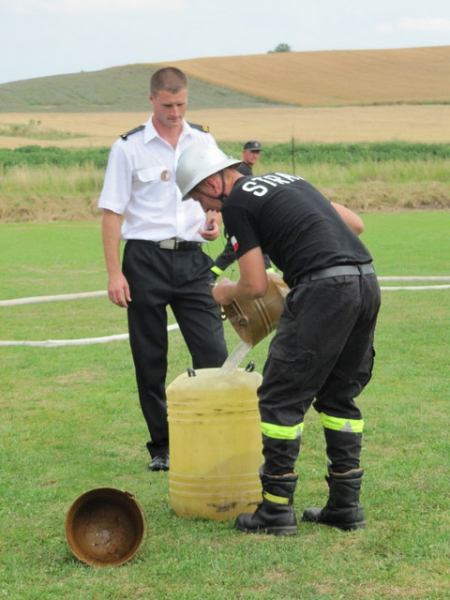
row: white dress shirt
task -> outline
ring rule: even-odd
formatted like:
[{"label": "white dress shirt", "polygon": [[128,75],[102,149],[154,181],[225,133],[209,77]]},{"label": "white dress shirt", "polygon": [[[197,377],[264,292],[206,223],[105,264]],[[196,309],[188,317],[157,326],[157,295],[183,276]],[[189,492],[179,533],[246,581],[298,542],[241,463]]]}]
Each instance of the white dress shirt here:
[{"label": "white dress shirt", "polygon": [[204,228],[206,217],[199,203],[193,200],[181,201],[181,194],[175,180],[176,167],[181,152],[192,143],[203,143],[216,146],[216,142],[210,134],[193,128],[185,121],[176,149],[158,135],[150,117],[143,129],[131,134],[125,139],[119,138],[112,147],[109,158],[103,187],[98,205],[102,209],[107,209],[124,216],[122,227],[122,240],[137,239],[155,241],[171,238],[175,238],[188,241],[205,241],[198,233],[199,229]]}]

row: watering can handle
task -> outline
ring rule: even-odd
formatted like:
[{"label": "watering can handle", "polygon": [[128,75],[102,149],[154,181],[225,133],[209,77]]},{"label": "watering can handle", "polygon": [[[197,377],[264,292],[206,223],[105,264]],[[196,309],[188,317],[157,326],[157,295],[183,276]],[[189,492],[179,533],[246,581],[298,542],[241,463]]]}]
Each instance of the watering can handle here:
[{"label": "watering can handle", "polygon": [[236,312],[238,316],[238,321],[239,325],[244,326],[248,324],[248,318],[242,310],[240,305],[236,302],[234,301],[233,300],[232,305]]}]

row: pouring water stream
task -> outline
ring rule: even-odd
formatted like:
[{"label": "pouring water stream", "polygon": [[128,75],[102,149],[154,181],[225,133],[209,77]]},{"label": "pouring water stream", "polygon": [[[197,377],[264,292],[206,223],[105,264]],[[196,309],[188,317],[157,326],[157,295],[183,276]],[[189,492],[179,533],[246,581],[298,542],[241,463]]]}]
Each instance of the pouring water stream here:
[{"label": "pouring water stream", "polygon": [[223,364],[218,373],[219,375],[223,374],[227,374],[232,372],[236,369],[247,354],[251,350],[253,346],[243,341],[238,344],[230,354],[226,360]]}]

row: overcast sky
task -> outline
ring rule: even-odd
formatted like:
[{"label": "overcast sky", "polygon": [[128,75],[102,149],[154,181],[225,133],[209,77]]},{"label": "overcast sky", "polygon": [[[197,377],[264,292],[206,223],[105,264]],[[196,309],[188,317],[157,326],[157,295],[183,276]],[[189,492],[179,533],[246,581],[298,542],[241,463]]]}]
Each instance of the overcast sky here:
[{"label": "overcast sky", "polygon": [[265,54],[281,43],[288,44],[293,51],[400,48],[450,45],[450,0],[429,0],[422,2],[407,0],[256,0],[248,3],[238,0],[0,0],[0,83],[53,75],[90,71],[134,63],[170,62],[189,58]]}]

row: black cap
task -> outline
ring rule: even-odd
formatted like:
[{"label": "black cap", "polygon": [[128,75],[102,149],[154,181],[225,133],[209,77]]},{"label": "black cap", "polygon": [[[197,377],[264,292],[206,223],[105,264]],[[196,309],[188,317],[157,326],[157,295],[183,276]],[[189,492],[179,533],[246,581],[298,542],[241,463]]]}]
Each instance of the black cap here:
[{"label": "black cap", "polygon": [[261,145],[258,141],[254,140],[253,141],[249,141],[246,143],[245,144],[243,148],[245,150],[261,151]]}]

